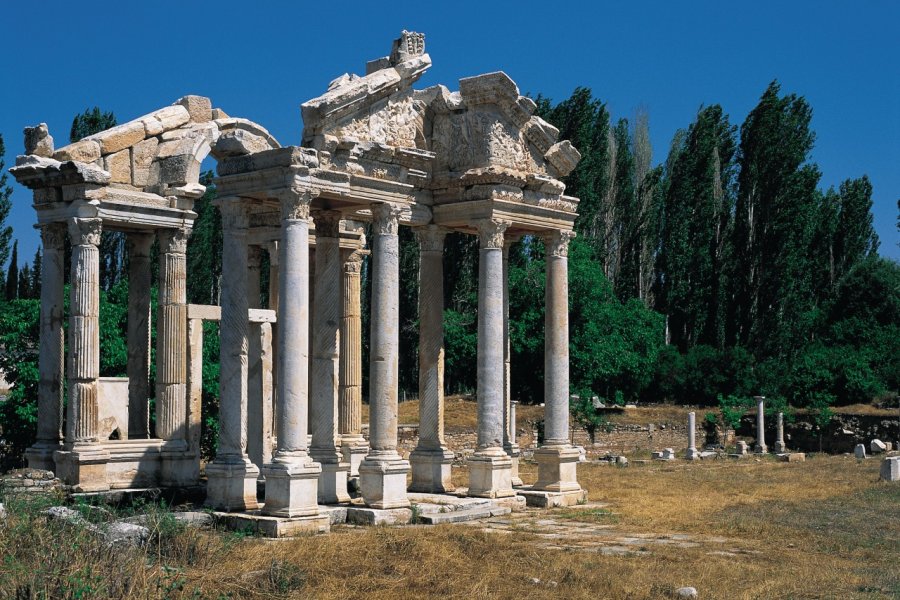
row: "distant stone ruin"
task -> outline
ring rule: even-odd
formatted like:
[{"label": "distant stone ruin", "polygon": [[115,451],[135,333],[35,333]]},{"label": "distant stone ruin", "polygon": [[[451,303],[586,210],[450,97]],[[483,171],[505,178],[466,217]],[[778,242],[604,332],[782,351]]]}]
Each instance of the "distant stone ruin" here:
[{"label": "distant stone ruin", "polygon": [[[418,91],[412,87],[431,64],[422,34],[403,32],[388,56],[367,63],[365,76],[343,74],[322,95],[303,104],[303,146],[282,146],[260,124],[228,116],[204,97],[187,96],[162,109],[56,150],[45,124],[26,130],[26,151],[10,172],[32,191],[43,244],[37,443],[26,452],[30,468],[49,469],[79,492],[154,486],[192,486],[201,482],[199,447],[202,320],[221,321],[219,445],[215,459],[205,467],[208,505],[220,510],[257,510],[257,479],[265,478],[264,516],[309,520],[313,529],[321,527],[320,505],[348,501],[347,478],[357,477],[365,506],[380,510],[408,507],[407,473],[412,472],[411,492],[448,493],[452,458],[443,435],[443,242],[448,231],[477,235],[480,241],[477,376],[478,448],[469,461],[469,496],[499,498],[525,495],[538,504],[572,504],[585,497],[575,475],[579,452],[569,444],[568,286],[567,254],[578,204],[559,179],[574,169],[581,155],[552,126],[533,114],[536,107],[502,71],[460,80],[458,93],[439,85]],[[516,489],[519,454],[510,413],[507,250],[525,234],[543,240],[546,248],[545,441],[534,453],[540,469],[536,486]],[[99,245],[101,231],[125,232],[129,259],[127,411],[104,409],[126,426],[101,428],[99,362]],[[398,361],[398,227],[413,227],[420,247],[419,443],[406,461],[397,451]],[[186,304],[186,245],[195,218],[194,201],[206,191],[199,181],[201,163],[208,154],[217,160],[217,202],[222,214],[224,244],[221,307]],[[368,440],[361,435],[362,393],[360,267],[369,252],[373,276],[369,378],[370,426]],[[150,309],[150,246],[159,240],[159,307],[154,319]],[[63,314],[63,250],[67,235],[72,247],[70,309]],[[260,259],[264,250],[271,256],[269,303],[260,306]],[[149,388],[151,326],[157,334],[155,391]],[[149,397],[155,397],[155,437],[150,438]],[[65,318],[69,320],[67,356],[63,350]],[[63,385],[68,391],[67,412],[63,416]],[[365,222],[371,223],[371,240],[362,233]]]}]

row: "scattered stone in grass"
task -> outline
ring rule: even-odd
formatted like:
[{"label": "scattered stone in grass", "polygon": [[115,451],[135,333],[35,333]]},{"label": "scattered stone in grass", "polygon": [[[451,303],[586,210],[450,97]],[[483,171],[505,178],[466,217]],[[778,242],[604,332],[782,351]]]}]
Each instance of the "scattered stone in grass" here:
[{"label": "scattered stone in grass", "polygon": [[736,454],[743,455],[748,454],[749,448],[747,442],[743,441],[738,441],[736,444]]},{"label": "scattered stone in grass", "polygon": [[675,597],[679,598],[690,599],[694,599],[698,598],[698,594],[697,590],[693,587],[680,587],[675,592]]},{"label": "scattered stone in grass", "polygon": [[875,438],[870,443],[870,450],[873,454],[877,454],[885,452],[888,450],[886,444],[879,439]]},{"label": "scattered stone in grass", "polygon": [[854,454],[857,459],[866,459],[866,452],[864,444],[857,444],[854,450]]},{"label": "scattered stone in grass", "polygon": [[885,481],[900,481],[900,455],[883,459],[880,469],[880,478]]}]

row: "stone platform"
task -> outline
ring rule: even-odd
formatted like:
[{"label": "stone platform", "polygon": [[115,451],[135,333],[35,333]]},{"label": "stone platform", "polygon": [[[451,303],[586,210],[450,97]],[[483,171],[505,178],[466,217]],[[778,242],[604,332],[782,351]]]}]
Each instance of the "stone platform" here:
[{"label": "stone platform", "polygon": [[329,532],[331,524],[329,514],[325,512],[313,516],[289,518],[267,516],[258,511],[251,511],[244,513],[237,513],[215,512],[213,514],[217,521],[230,529],[238,531],[246,531],[266,537],[277,538],[292,537],[302,535],[309,535]]},{"label": "stone platform", "polygon": [[585,489],[563,492],[555,492],[535,490],[528,486],[524,486],[516,490],[517,494],[525,499],[527,506],[531,507],[546,508],[563,507],[572,506],[585,503],[588,495]]}]

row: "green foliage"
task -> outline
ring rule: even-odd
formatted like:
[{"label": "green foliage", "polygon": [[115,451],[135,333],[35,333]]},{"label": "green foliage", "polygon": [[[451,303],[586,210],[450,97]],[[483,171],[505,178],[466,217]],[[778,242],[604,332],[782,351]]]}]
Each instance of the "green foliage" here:
[{"label": "green foliage", "polygon": [[593,404],[592,397],[590,390],[584,390],[578,395],[578,399],[570,402],[570,410],[573,420],[586,431],[590,437],[591,443],[595,442],[596,434],[598,430],[610,431],[612,426],[604,414],[597,411]]},{"label": "green foliage", "polygon": [[96,106],[91,109],[87,109],[82,113],[74,117],[70,131],[70,142],[74,143],[86,137],[106,130],[116,125],[117,121],[113,112],[103,112]]},{"label": "green foliage", "polygon": [[4,159],[5,153],[5,147],[2,134],[0,134],[0,267],[5,264],[9,256],[10,248],[9,246],[13,231],[11,226],[8,226],[6,222],[12,207],[11,197],[12,193],[12,189],[8,184],[8,176],[6,166]]},{"label": "green foliage", "polygon": [[16,299],[18,296],[18,281],[19,277],[18,264],[18,241],[16,240],[13,245],[13,249],[8,268],[5,286],[5,296],[7,301]]},{"label": "green foliage", "polygon": [[23,451],[34,442],[36,432],[37,408],[36,401],[39,376],[38,369],[38,351],[40,302],[35,300],[15,300],[0,305],[0,345],[4,350],[0,355],[0,367],[8,383],[12,386],[4,401],[0,402],[0,471],[23,465]]},{"label": "green foliage", "polygon": [[753,399],[745,396],[728,395],[728,396],[718,395],[718,402],[724,425],[731,429],[737,429],[743,416],[754,404]]}]

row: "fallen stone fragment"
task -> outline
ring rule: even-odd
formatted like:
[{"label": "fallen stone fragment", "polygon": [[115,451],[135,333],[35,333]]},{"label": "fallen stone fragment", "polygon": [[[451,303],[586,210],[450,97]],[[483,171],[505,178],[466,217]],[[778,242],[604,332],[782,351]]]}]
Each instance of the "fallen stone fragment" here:
[{"label": "fallen stone fragment", "polygon": [[857,459],[866,459],[866,452],[864,444],[857,444],[854,450],[854,454]]},{"label": "fallen stone fragment", "polygon": [[873,454],[877,454],[882,453],[887,451],[888,449],[885,443],[878,439],[873,439],[870,443],[870,450]]},{"label": "fallen stone fragment", "polygon": [[678,588],[675,592],[675,597],[680,598],[690,599],[694,599],[698,598],[698,594],[697,590],[693,587],[684,587]]},{"label": "fallen stone fragment", "polygon": [[900,481],[900,455],[883,459],[880,468],[880,477],[882,480],[891,482],[896,481]]}]

